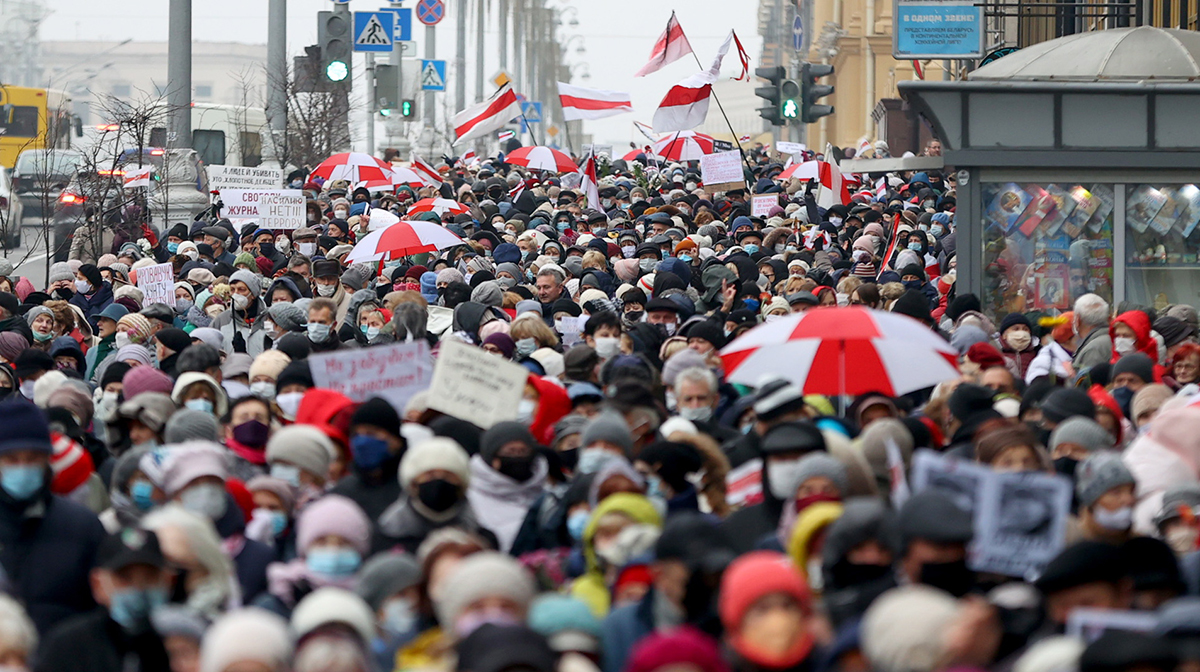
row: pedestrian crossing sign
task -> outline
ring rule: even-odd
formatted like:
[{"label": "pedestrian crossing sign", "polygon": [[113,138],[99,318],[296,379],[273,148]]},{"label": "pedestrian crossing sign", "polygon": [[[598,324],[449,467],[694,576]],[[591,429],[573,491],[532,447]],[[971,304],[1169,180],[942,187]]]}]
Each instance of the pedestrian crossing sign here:
[{"label": "pedestrian crossing sign", "polygon": [[421,88],[425,91],[445,91],[446,87],[445,83],[446,63],[444,60],[422,60],[421,75],[420,74]]},{"label": "pedestrian crossing sign", "polygon": [[354,51],[363,52],[391,52],[393,48],[396,16],[394,12],[386,11],[376,12],[354,12]]}]

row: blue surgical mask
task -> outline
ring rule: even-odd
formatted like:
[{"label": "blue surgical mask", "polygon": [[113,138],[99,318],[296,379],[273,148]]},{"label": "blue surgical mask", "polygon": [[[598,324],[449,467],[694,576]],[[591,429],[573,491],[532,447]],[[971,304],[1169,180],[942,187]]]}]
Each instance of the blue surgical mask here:
[{"label": "blue surgical mask", "polygon": [[944,227],[940,224],[934,223],[930,228],[930,232],[936,237],[941,237],[944,232]]},{"label": "blue surgical mask", "polygon": [[743,301],[745,308],[755,313],[759,308],[761,302],[757,299],[744,299]]},{"label": "blue surgical mask", "polygon": [[130,489],[130,493],[132,500],[137,508],[141,511],[146,511],[152,508],[155,504],[152,498],[154,486],[149,481],[143,480],[138,480],[131,484]]},{"label": "blue surgical mask", "polygon": [[914,251],[920,251],[922,247],[920,241],[910,241],[908,244],[908,249]]},{"label": "blue surgical mask", "polygon": [[153,612],[167,603],[168,595],[166,588],[156,587],[142,590],[136,589],[125,589],[113,591],[110,597],[110,604],[109,609],[110,615],[126,632],[133,633],[146,632],[150,627],[150,617]]},{"label": "blue surgical mask", "polygon": [[283,534],[287,527],[288,523],[288,518],[286,513],[282,511],[271,511],[271,517],[272,529],[273,535],[277,537]]},{"label": "blue surgical mask", "polygon": [[570,514],[567,521],[567,528],[571,538],[577,541],[581,541],[590,518],[590,512],[581,510]]},{"label": "blue surgical mask", "polygon": [[300,487],[300,468],[292,465],[278,463],[272,464],[269,472],[270,476],[286,481],[294,487]]},{"label": "blue surgical mask", "polygon": [[167,251],[174,255],[177,251],[180,243],[174,242],[167,242]]},{"label": "blue surgical mask", "polygon": [[515,344],[516,348],[516,352],[520,358],[524,358],[530,356],[533,352],[537,350],[537,343],[533,337],[528,338],[518,339]]},{"label": "blue surgical mask", "polygon": [[647,488],[646,493],[646,497],[654,497],[665,500],[666,497],[663,491],[661,477],[656,474],[649,474],[646,479]]},{"label": "blue surgical mask", "polygon": [[754,244],[747,244],[743,246],[743,248],[747,254],[753,254],[759,251],[759,246]]},{"label": "blue surgical mask", "polygon": [[213,402],[204,398],[199,398],[186,401],[184,405],[189,409],[211,414],[213,413],[214,407]]},{"label": "blue surgical mask", "polygon": [[361,325],[360,329],[362,332],[369,340],[377,337],[381,331],[379,327],[375,327],[366,325]]},{"label": "blue surgical mask", "polygon": [[679,259],[685,263],[691,263],[693,257],[689,255],[684,254],[679,256]]},{"label": "blue surgical mask", "polygon": [[309,550],[305,559],[307,568],[314,573],[329,577],[342,578],[352,576],[358,569],[361,564],[361,554],[350,548],[341,547],[333,548],[320,547]]},{"label": "blue surgical mask", "polygon": [[322,343],[329,339],[330,331],[330,325],[320,324],[322,323],[309,322],[306,327],[309,340],[315,343]]},{"label": "blue surgical mask", "polygon": [[384,617],[380,624],[383,630],[396,639],[404,639],[413,634],[418,623],[418,614],[411,601],[404,598],[396,598],[387,602],[383,609]]},{"label": "blue surgical mask", "polygon": [[557,223],[556,227],[559,233],[565,232],[569,227],[569,222],[561,221]]},{"label": "blue surgical mask", "polygon": [[584,449],[580,452],[576,472],[580,474],[592,474],[597,473],[611,460],[616,459],[617,455],[603,448],[593,447]]},{"label": "blue surgical mask", "polygon": [[0,471],[0,487],[15,500],[22,501],[28,500],[41,490],[45,482],[45,466],[40,464],[32,465],[16,465],[5,467]]},{"label": "blue surgical mask", "polygon": [[371,470],[380,466],[386,459],[391,452],[387,441],[373,436],[360,434],[352,437],[350,445],[355,465],[366,470]]}]

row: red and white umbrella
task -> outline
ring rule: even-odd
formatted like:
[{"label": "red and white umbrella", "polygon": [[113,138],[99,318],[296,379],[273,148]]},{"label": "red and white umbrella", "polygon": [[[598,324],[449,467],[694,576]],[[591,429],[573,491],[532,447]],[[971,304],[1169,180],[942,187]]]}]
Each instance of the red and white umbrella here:
[{"label": "red and white umbrella", "polygon": [[469,212],[468,207],[454,200],[439,198],[426,198],[418,201],[408,208],[407,214],[412,215],[427,212],[433,212],[440,217],[447,212],[457,215]]},{"label": "red and white umbrella", "polygon": [[356,183],[356,187],[364,187],[371,191],[390,190],[398,186],[407,186],[415,190],[421,188],[425,184],[413,169],[393,165],[391,177],[372,180],[366,180]]},{"label": "red and white umbrella", "polygon": [[715,139],[710,136],[692,131],[679,131],[668,135],[657,141],[653,147],[654,153],[665,160],[674,161],[681,161],[698,160],[704,155],[715,153],[714,143]]},{"label": "red and white umbrella", "polygon": [[439,224],[431,222],[402,220],[394,224],[371,232],[359,241],[345,259],[345,263],[385,261],[420,253],[433,252],[465,243],[460,237]]},{"label": "red and white umbrella", "polygon": [[956,350],[936,333],[916,320],[900,314],[852,306],[816,308],[755,327],[722,349],[721,354],[729,382],[758,386],[766,376],[782,376],[799,386],[805,394],[836,395],[857,395],[873,391],[895,397],[958,377]]},{"label": "red and white umbrella", "polygon": [[522,147],[513,151],[505,156],[505,162],[525,167],[531,170],[539,170],[563,173],[578,172],[578,168],[570,156],[560,151],[544,146],[533,146],[529,147]]},{"label": "red and white umbrella", "polygon": [[392,165],[368,154],[359,152],[337,153],[325,160],[312,171],[309,178],[320,177],[328,181],[343,179],[351,183],[357,183],[365,181],[374,181],[391,180],[392,172]]},{"label": "red and white umbrella", "polygon": [[785,180],[795,178],[803,180],[812,179],[819,179],[820,170],[820,166],[823,162],[814,160],[794,164],[777,174],[774,180]]}]

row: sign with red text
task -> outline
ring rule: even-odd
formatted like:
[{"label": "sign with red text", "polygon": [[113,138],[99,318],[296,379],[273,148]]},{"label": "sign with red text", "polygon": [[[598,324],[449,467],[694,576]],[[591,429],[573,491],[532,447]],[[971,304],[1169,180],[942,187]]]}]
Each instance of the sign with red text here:
[{"label": "sign with red text", "polygon": [[304,226],[306,221],[305,198],[301,190],[226,189],[221,191],[220,198],[223,204],[222,215],[228,218],[235,227],[254,221],[261,228],[276,230],[285,229],[295,229]]},{"label": "sign with red text", "polygon": [[400,414],[412,395],[429,387],[433,369],[429,354],[428,344],[422,340],[411,342],[311,355],[308,359],[316,387],[334,390],[358,403],[373,397],[385,398]]},{"label": "sign with red text", "polygon": [[146,306],[155,303],[162,303],[174,308],[175,304],[174,291],[174,271],[172,263],[164,263],[144,267],[136,269],[137,279],[137,286],[142,292],[144,297],[142,305]]}]

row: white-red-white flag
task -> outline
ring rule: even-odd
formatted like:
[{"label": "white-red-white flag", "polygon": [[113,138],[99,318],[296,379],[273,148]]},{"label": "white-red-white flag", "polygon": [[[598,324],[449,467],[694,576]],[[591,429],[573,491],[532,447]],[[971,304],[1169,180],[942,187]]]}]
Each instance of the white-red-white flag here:
[{"label": "white-red-white flag", "polygon": [[509,190],[509,198],[511,202],[515,202],[526,189],[524,180],[519,180],[516,185]]},{"label": "white-red-white flag", "polygon": [[411,163],[411,168],[421,180],[425,186],[437,187],[442,183],[441,174],[430,164],[419,156],[413,153]]},{"label": "white-red-white flag", "polygon": [[562,82],[557,83],[564,120],[592,120],[605,118],[633,111],[630,93],[579,87]]},{"label": "white-red-white flag", "polygon": [[510,82],[506,84],[488,99],[468,107],[454,116],[453,121],[456,137],[454,144],[458,144],[466,140],[481,136],[504,127],[509,121],[521,114],[520,104]]},{"label": "white-red-white flag", "polygon": [[141,168],[130,168],[126,169],[123,182],[123,187],[127,189],[139,187],[149,187],[151,182],[152,167],[145,167]]},{"label": "white-red-white flag", "polygon": [[736,81],[749,81],[750,77],[749,72],[749,56],[741,43],[735,32],[731,30],[731,36],[736,47],[741,68],[741,72],[737,76],[733,78]]},{"label": "white-red-white flag", "polygon": [[887,177],[885,176],[879,178],[875,185],[875,194],[876,198],[882,198],[886,196],[888,189]]},{"label": "white-red-white flag", "polygon": [[850,203],[850,195],[846,181],[831,152],[826,155],[826,160],[818,163],[818,175],[820,183],[817,198],[817,204],[821,207],[827,209],[835,204],[846,205]]},{"label": "white-red-white flag", "polygon": [[591,150],[581,167],[582,178],[581,176],[580,186],[587,196],[588,207],[599,212],[603,212],[600,202],[598,191],[598,183],[594,150]]},{"label": "white-red-white flag", "polygon": [[749,141],[752,137],[748,134],[746,134],[739,137],[739,142],[745,142]]},{"label": "white-red-white flag", "polygon": [[716,56],[708,69],[684,79],[670,89],[662,101],[653,118],[653,128],[655,132],[672,132],[692,129],[704,122],[708,112],[713,83],[718,80],[723,59],[733,44],[734,35],[732,31],[720,47]]},{"label": "white-red-white flag", "polygon": [[515,132],[511,130],[505,130],[499,132],[497,138],[499,142],[504,142],[515,137]]},{"label": "white-red-white flag", "polygon": [[477,162],[477,158],[476,153],[472,148],[462,155],[462,156],[459,160],[463,166],[469,166],[476,162]]},{"label": "white-red-white flag", "polygon": [[863,136],[859,140],[857,145],[855,158],[865,158],[865,153],[869,151],[873,151],[873,146],[867,137]]},{"label": "white-red-white flag", "polygon": [[635,120],[633,123],[636,129],[652,143],[656,143],[658,139],[652,135],[654,129],[649,125]]},{"label": "white-red-white flag", "polygon": [[688,54],[692,53],[692,49],[673,11],[663,34],[659,37],[654,46],[648,63],[635,73],[635,77],[640,77],[654,72]]}]

